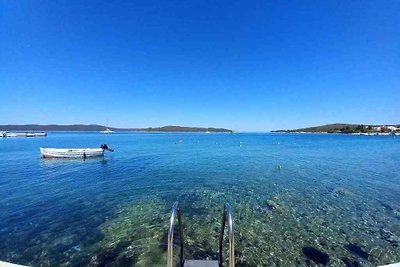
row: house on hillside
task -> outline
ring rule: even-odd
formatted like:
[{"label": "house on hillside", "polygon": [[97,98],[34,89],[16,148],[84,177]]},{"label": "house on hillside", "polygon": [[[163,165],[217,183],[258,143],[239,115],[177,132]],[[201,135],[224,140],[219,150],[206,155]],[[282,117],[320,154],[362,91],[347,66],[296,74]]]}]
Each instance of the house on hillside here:
[{"label": "house on hillside", "polygon": [[378,126],[372,127],[373,130],[379,132],[385,132],[392,131],[390,132],[400,131],[400,128],[398,128],[395,126],[391,126],[381,125],[383,126]]},{"label": "house on hillside", "polygon": [[391,131],[399,131],[400,129],[400,128],[398,128],[394,126],[388,126],[385,128]]}]

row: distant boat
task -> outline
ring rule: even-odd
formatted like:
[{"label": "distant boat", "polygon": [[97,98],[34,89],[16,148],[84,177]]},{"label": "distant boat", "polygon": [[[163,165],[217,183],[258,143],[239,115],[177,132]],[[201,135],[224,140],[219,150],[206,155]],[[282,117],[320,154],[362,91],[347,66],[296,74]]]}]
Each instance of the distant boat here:
[{"label": "distant boat", "polygon": [[104,155],[104,150],[108,150],[112,152],[114,151],[110,149],[104,144],[97,148],[40,148],[40,150],[42,158],[83,158],[96,157],[100,157]]},{"label": "distant boat", "polygon": [[22,133],[16,132],[13,133],[13,132],[9,133],[6,133],[5,137],[26,137],[26,133]]},{"label": "distant boat", "polygon": [[35,133],[30,132],[28,133],[26,133],[26,137],[44,137],[48,135],[44,132],[33,132]]},{"label": "distant boat", "polygon": [[101,131],[99,132],[103,133],[113,133],[113,131],[111,129],[107,128],[105,129],[107,130]]}]

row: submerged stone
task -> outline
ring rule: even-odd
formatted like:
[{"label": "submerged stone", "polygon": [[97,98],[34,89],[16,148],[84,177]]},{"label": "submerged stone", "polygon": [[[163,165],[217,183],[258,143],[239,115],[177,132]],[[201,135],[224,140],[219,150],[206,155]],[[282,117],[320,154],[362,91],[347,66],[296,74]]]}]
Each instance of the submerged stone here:
[{"label": "submerged stone", "polygon": [[121,266],[129,266],[134,264],[136,260],[132,255],[127,255],[123,252],[130,243],[129,241],[120,241],[116,246],[111,248],[105,249],[100,253],[97,255],[92,257],[88,265],[89,266],[93,267],[102,266],[108,266],[112,265]]},{"label": "submerged stone", "polygon": [[339,187],[337,187],[332,190],[332,193],[334,197],[339,197],[348,196],[352,195],[352,192],[345,188]]},{"label": "submerged stone", "polygon": [[395,209],[394,214],[395,218],[399,219],[400,221],[400,211],[396,210]]},{"label": "submerged stone", "polygon": [[328,243],[326,239],[324,238],[319,238],[318,241],[321,246],[326,246]]},{"label": "submerged stone", "polygon": [[276,212],[282,213],[286,210],[285,206],[270,199],[269,198],[266,202],[266,206],[271,210],[278,211]]},{"label": "submerged stone", "polygon": [[392,244],[392,245],[397,247],[399,244],[400,240],[390,231],[386,230],[382,228],[381,227],[380,232],[381,238]]},{"label": "submerged stone", "polygon": [[394,211],[393,207],[390,205],[384,202],[380,201],[378,201],[385,209],[391,212]]},{"label": "submerged stone", "polygon": [[316,249],[312,247],[303,247],[302,251],[307,258],[315,262],[320,264],[327,265],[330,259],[329,255]]},{"label": "submerged stone", "polygon": [[363,267],[360,263],[356,261],[352,261],[348,258],[344,257],[343,259],[342,257],[342,260],[346,266],[347,267]]},{"label": "submerged stone", "polygon": [[356,256],[358,256],[364,259],[368,260],[369,254],[363,250],[362,249],[361,247],[355,244],[349,243],[351,244],[346,245],[345,248],[347,250],[352,254]]}]

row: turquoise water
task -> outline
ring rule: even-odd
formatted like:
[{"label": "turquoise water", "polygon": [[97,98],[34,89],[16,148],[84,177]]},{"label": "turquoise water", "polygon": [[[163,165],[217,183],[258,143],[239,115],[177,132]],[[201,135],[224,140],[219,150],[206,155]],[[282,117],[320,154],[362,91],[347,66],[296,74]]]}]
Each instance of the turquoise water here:
[{"label": "turquoise water", "polygon": [[[0,260],[36,266],[166,266],[166,235],[171,204],[178,199],[182,208],[185,237],[185,258],[212,259],[217,257],[218,241],[222,208],[225,201],[231,202],[235,224],[237,266],[373,266],[400,261],[400,137],[302,134],[177,134],[116,133],[108,135],[97,133],[50,133],[46,138],[0,138]],[[115,152],[106,154],[104,159],[74,160],[40,159],[39,147],[96,147],[106,142]]]}]

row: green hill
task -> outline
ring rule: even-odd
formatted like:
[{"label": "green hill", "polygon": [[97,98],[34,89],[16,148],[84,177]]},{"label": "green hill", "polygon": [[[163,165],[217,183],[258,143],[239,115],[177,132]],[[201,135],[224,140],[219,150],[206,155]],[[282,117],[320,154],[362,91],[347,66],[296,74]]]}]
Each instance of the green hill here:
[{"label": "green hill", "polygon": [[86,125],[81,124],[67,125],[55,125],[57,124],[45,125],[32,124],[22,125],[13,125],[0,125],[0,130],[3,131],[102,131],[108,128],[109,129],[115,131],[126,131],[149,132],[211,132],[223,132],[232,133],[233,131],[228,129],[220,128],[187,127],[177,126],[168,126],[152,128],[153,127],[145,128],[121,128],[109,127],[101,125],[94,124]]},{"label": "green hill", "polygon": [[[380,125],[371,125],[355,124],[333,123],[335,124],[330,124],[318,126],[303,128],[296,129],[280,130],[276,130],[271,132],[304,132],[315,133],[319,132],[336,133],[362,133],[375,132],[374,127],[382,126]],[[394,126],[399,127],[398,125],[385,125],[388,126]]]}]

